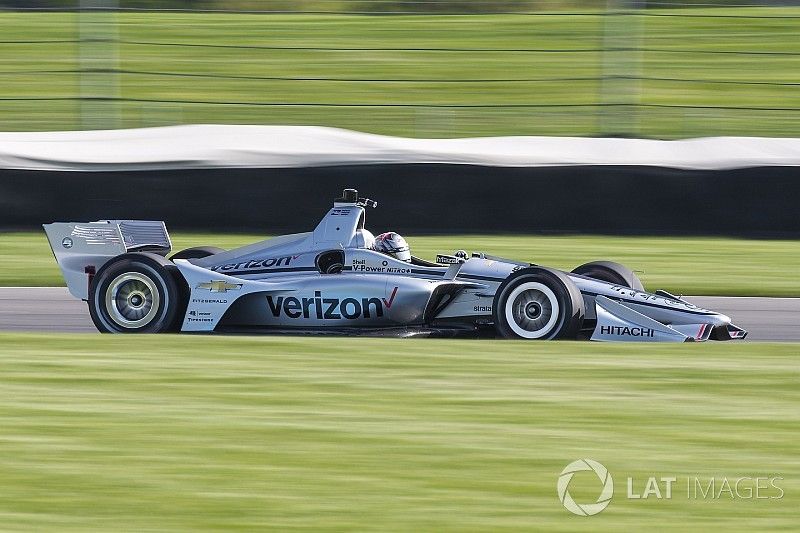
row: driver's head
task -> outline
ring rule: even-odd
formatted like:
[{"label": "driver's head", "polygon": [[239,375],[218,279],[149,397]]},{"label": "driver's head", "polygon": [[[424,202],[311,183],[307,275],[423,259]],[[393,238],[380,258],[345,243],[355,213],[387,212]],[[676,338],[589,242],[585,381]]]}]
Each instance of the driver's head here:
[{"label": "driver's head", "polygon": [[401,261],[407,262],[411,261],[410,247],[404,238],[396,232],[386,232],[376,237],[373,247],[374,250],[383,253]]}]

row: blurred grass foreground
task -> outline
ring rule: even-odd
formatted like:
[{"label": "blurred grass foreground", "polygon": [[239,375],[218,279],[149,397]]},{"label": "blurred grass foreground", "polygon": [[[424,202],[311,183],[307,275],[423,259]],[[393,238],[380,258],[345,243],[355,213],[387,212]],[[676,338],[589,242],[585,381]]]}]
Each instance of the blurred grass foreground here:
[{"label": "blurred grass foreground", "polygon": [[[738,344],[633,346],[527,342],[422,340],[143,336],[134,343],[122,336],[0,335],[0,480],[0,526],[5,530],[69,531],[234,529],[238,530],[511,531],[549,530],[637,531],[655,523],[663,531],[710,530],[755,531],[796,529],[800,470],[797,428],[800,421],[797,345]],[[556,490],[557,475],[569,462],[586,457],[602,462],[614,476],[615,490],[612,504],[598,516],[573,516],[560,505]],[[750,476],[780,477],[781,490],[762,490],[762,499],[734,497],[687,497],[686,479],[734,479]],[[640,492],[649,476],[676,476],[672,499],[626,499],[626,478],[631,476]],[[594,485],[576,486],[577,501],[594,501],[598,488]]]},{"label": "blurred grass foreground", "polygon": [[[277,2],[245,3],[183,2],[183,6],[218,9],[242,8],[300,12],[71,11],[67,12],[1,12],[0,130],[59,130],[132,127],[185,123],[304,124],[333,126],[382,134],[441,137],[500,135],[619,135],[670,138],[716,135],[795,136],[800,130],[800,7],[681,7],[671,2],[650,2],[651,9],[629,9],[643,2],[447,2]],[[161,2],[121,2],[151,8],[178,5]]]}]

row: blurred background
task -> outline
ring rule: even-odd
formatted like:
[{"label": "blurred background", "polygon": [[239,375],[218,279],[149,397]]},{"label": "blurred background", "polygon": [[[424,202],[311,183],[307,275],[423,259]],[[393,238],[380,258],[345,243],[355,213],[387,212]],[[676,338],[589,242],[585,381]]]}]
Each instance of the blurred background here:
[{"label": "blurred background", "polygon": [[[0,0],[0,531],[324,530],[496,531],[576,530],[578,522],[558,502],[558,472],[578,457],[601,461],[618,481],[615,503],[585,529],[612,531],[665,530],[796,531],[800,489],[800,366],[798,360],[800,277],[800,1],[734,0],[315,0],[255,1]],[[366,218],[370,231],[401,231],[420,258],[465,248],[569,270],[590,260],[613,259],[635,269],[647,289],[710,296],[755,340],[795,340],[791,343],[729,343],[657,346],[438,340],[224,336],[85,336],[66,333],[95,331],[83,302],[69,298],[41,223],[119,218],[165,220],[176,251],[193,246],[240,247],[272,235],[310,230],[345,186],[381,202]],[[778,139],[720,139],[680,142],[577,138],[474,141],[496,148],[531,146],[556,159],[551,165],[386,164],[370,136],[364,143],[376,161],[336,165],[220,167],[219,153],[251,157],[256,142],[275,155],[287,128],[241,128],[237,124],[326,126],[408,137],[539,135],[677,139],[702,136],[764,136]],[[720,486],[742,476],[779,476],[786,499],[733,499]],[[677,476],[673,499],[625,499],[625,478],[635,479],[637,495],[650,476]],[[341,144],[314,145],[312,134],[277,156],[348,155],[348,133],[323,131]],[[696,478],[717,480],[717,498],[690,499],[678,489]],[[183,127],[129,132],[76,131],[202,123],[227,124],[224,128]],[[579,165],[587,146],[600,146],[598,165]],[[413,141],[423,162],[432,146],[460,142]],[[686,168],[658,163],[676,154],[693,162]],[[608,153],[635,163],[602,164]],[[574,497],[587,503],[597,496],[579,488]]]},{"label": "blurred background", "polygon": [[399,0],[188,1],[64,0],[0,1],[3,34],[0,40],[0,131],[26,131],[124,128],[191,123],[325,125],[376,133],[418,137],[522,135],[623,136],[669,139],[712,135],[797,136],[800,126],[800,1],[507,0],[503,1]]}]

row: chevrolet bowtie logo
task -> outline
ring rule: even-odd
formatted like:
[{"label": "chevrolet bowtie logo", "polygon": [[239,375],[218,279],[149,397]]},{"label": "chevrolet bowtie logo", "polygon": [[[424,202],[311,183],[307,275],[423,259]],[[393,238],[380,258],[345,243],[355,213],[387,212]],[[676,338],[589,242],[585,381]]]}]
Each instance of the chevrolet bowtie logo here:
[{"label": "chevrolet bowtie logo", "polygon": [[229,290],[237,290],[241,288],[242,284],[229,283],[224,281],[212,281],[198,284],[196,288],[199,289],[206,289],[213,292],[223,293]]}]

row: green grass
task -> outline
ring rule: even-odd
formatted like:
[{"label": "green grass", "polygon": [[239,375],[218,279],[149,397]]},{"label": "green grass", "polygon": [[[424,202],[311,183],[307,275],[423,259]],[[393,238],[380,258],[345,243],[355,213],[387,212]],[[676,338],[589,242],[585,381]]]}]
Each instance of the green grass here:
[{"label": "green grass", "polygon": [[[617,18],[590,11],[584,16],[556,15],[387,16],[128,13],[118,14],[119,60],[113,60],[113,48],[106,43],[83,45],[86,69],[120,68],[119,85],[121,120],[117,126],[129,127],[183,123],[308,124],[335,126],[378,133],[415,136],[519,135],[524,134],[585,135],[622,132],[669,138],[712,134],[797,136],[800,112],[644,107],[634,112],[629,108],[567,107],[576,104],[629,104],[638,101],[650,105],[800,108],[797,88],[775,83],[800,83],[800,55],[677,54],[669,50],[734,51],[800,53],[800,9],[792,8],[647,9],[647,13],[673,15]],[[32,71],[80,69],[77,43],[33,44],[15,41],[78,39],[78,19],[76,13],[0,13],[3,35],[0,98],[74,98],[82,84],[77,73],[36,73]],[[80,105],[73,101],[0,101],[0,130],[44,130],[81,128]],[[377,108],[314,106],[284,107],[279,106],[159,103],[153,100],[302,104],[404,104],[412,107]],[[92,74],[84,79],[89,94],[107,97],[107,76]],[[564,106],[548,108],[413,107],[428,105],[528,105]],[[584,49],[588,53],[492,52],[497,49]],[[383,48],[482,48],[483,52],[376,50]],[[555,79],[562,81],[450,83],[454,80]],[[648,50],[637,55],[622,51],[603,53],[597,48],[617,49],[634,46]],[[133,42],[200,44],[219,47],[167,47]],[[300,50],[229,48],[239,46],[306,47]],[[109,103],[86,104],[90,113],[105,113]],[[647,79],[636,84],[618,77],[638,75]],[[712,83],[727,80],[757,83],[748,85]],[[365,48],[370,50],[311,50],[315,48]],[[702,18],[702,14],[729,15],[725,18]],[[346,81],[317,81],[312,78],[339,78]],[[687,83],[681,79],[709,80],[702,83]],[[635,37],[637,22],[643,39]],[[212,76],[239,76],[231,80]]]},{"label": "green grass", "polygon": [[[0,334],[0,528],[4,530],[142,530],[259,529],[454,531],[556,530],[636,531],[645,529],[758,531],[796,528],[800,471],[797,429],[800,424],[800,373],[796,345],[741,344],[642,346],[473,341],[156,336],[129,337]],[[615,498],[602,514],[588,518],[574,517],[562,508],[556,496],[556,476],[570,461],[586,457],[602,462],[615,478]],[[734,478],[779,475],[784,499],[687,499],[685,478]],[[677,476],[672,500],[627,500],[625,478],[632,476],[640,493],[648,476]],[[580,473],[571,488],[577,500],[592,500],[600,490]]]},{"label": "green grass", "polygon": [[[568,270],[588,261],[603,259],[618,261],[636,270],[645,285],[651,291],[659,288],[682,294],[759,296],[800,296],[800,243],[793,241],[681,237],[548,236],[466,236],[409,236],[413,252],[423,258],[433,259],[436,253],[450,253],[459,248],[529,261]],[[37,233],[0,233],[0,286],[60,286],[63,282],[43,232]],[[214,245],[228,249],[258,241],[263,236],[245,235],[211,235],[178,233],[172,235],[174,250],[200,245]]]}]

